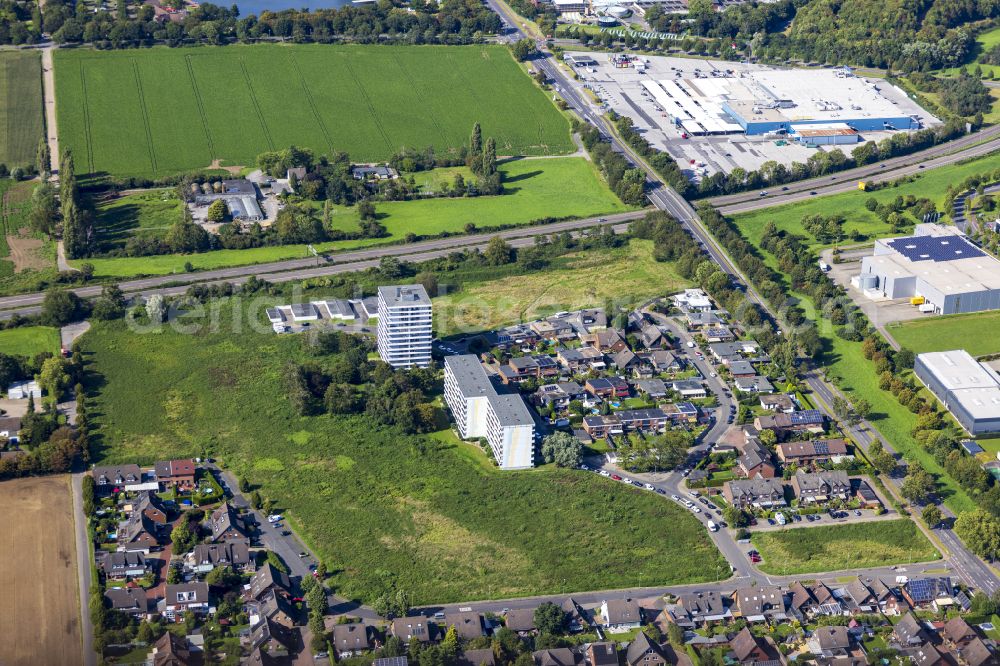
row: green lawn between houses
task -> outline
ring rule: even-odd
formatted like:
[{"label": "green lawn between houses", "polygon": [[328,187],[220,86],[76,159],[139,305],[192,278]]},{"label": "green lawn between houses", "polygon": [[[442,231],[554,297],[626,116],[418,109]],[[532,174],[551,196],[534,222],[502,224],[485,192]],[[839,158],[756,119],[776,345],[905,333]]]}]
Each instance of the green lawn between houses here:
[{"label": "green lawn between houses", "polygon": [[[630,210],[609,190],[593,163],[579,157],[538,159],[517,159],[504,162],[499,166],[505,177],[505,194],[491,197],[429,199],[410,201],[376,203],[377,213],[390,234],[388,238],[339,241],[316,244],[316,249],[321,252],[360,248],[402,239],[409,233],[420,235],[434,235],[446,232],[461,233],[469,222],[480,226],[523,225],[548,217],[565,218],[581,218]],[[189,262],[197,269],[220,268],[311,256],[305,245],[286,245],[242,250],[222,250],[190,255],[177,254],[130,258],[90,258],[73,262],[77,266],[87,262],[93,265],[97,276],[126,277],[141,275],[159,275],[183,272],[185,263]],[[152,202],[143,200],[144,194],[120,198],[114,205],[137,213],[138,222],[128,221],[129,228],[160,227],[164,222],[148,207],[162,204],[154,195]],[[358,218],[354,208],[337,207],[333,220],[334,227],[350,230],[357,230]],[[110,219],[108,225],[117,228],[127,225]]]},{"label": "green lawn between houses", "polygon": [[233,300],[223,301],[217,331],[134,333],[121,322],[99,323],[80,340],[88,362],[87,389],[92,398],[98,460],[147,463],[165,457],[212,454],[274,499],[329,566],[337,593],[368,601],[389,583],[409,592],[415,604],[613,588],[712,581],[729,575],[729,568],[699,522],[685,510],[656,495],[583,472],[548,468],[509,474],[488,467],[475,447],[456,443],[449,437],[410,437],[373,425],[361,417],[300,417],[291,410],[283,380],[290,360],[330,361],[305,354],[300,337],[250,331],[246,322],[263,314],[240,312],[242,327],[233,318]]},{"label": "green lawn between houses", "polygon": [[466,144],[474,122],[481,122],[484,137],[495,137],[500,155],[565,154],[574,151],[567,120],[518,65],[504,46],[269,45],[125,50],[121,51],[57,50],[55,60],[60,144],[75,153],[77,172],[153,176],[205,168],[218,159],[224,165],[252,165],[258,154],[295,145],[311,148],[318,154],[344,151],[357,161],[385,160],[404,147],[445,151]]},{"label": "green lawn between houses", "polygon": [[[27,326],[9,329],[0,330],[0,353],[19,356],[32,357],[43,352],[59,353],[61,343],[59,329],[45,326]],[[6,390],[6,387],[0,387],[0,390]]]},{"label": "green lawn between houses", "polygon": [[839,570],[868,568],[933,560],[941,556],[912,520],[900,519],[888,521],[862,522],[851,524],[777,530],[752,533],[752,542],[763,558],[759,568],[766,573],[779,575],[816,573]]}]

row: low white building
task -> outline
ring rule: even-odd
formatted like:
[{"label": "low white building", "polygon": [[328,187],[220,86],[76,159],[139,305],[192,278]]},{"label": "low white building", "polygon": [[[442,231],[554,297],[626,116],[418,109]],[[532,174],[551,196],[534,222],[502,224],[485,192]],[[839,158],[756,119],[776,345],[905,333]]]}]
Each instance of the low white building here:
[{"label": "low white building", "polygon": [[475,355],[447,356],[445,363],[444,396],[462,439],[486,438],[501,469],[526,469],[534,466],[534,421],[522,398],[515,394],[498,394],[478,359]]},{"label": "low white building", "polygon": [[31,380],[13,382],[8,388],[8,398],[12,400],[17,400],[26,399],[30,396],[37,400],[41,398],[42,394],[42,390],[37,381]]}]

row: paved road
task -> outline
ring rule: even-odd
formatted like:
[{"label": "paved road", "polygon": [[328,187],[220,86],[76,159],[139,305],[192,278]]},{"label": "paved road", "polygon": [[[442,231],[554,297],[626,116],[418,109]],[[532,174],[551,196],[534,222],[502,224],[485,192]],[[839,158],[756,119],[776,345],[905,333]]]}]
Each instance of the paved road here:
[{"label": "paved road", "polygon": [[[267,521],[266,516],[254,509],[246,497],[240,492],[237,478],[230,472],[210,463],[205,463],[205,467],[212,471],[228,488],[232,497],[231,503],[235,506],[244,509],[252,514],[258,527],[259,540],[262,546],[278,554],[287,563],[291,575],[304,579],[312,574],[311,565],[318,565],[319,559],[304,543],[289,524],[287,519],[281,521],[282,527],[277,528]],[[330,593],[328,600],[330,608],[327,614],[338,614],[349,613],[354,616],[369,619],[378,619],[373,610]],[[283,535],[282,531],[288,531],[289,535]],[[300,553],[306,553],[307,557],[301,557]]]},{"label": "paved road", "polygon": [[91,559],[90,542],[87,529],[87,518],[83,510],[82,487],[83,472],[71,475],[78,571],[81,625],[83,645],[84,666],[96,666],[98,661],[94,646],[94,630],[89,610],[89,602],[91,591]]},{"label": "paved road", "polygon": [[[427,252],[439,250],[434,256],[445,256],[451,252],[478,247],[482,248],[491,237],[498,235],[512,243],[518,239],[528,239],[532,241],[535,236],[578,231],[602,224],[617,224],[642,217],[646,212],[634,211],[598,217],[517,228],[494,233],[485,233],[450,237],[407,244],[383,246],[333,254],[324,259],[308,258],[190,273],[183,273],[131,280],[119,283],[119,287],[126,293],[139,293],[146,295],[158,290],[162,293],[182,293],[185,289],[169,291],[169,287],[181,284],[204,283],[214,284],[226,282],[241,284],[248,276],[255,275],[273,282],[295,280],[344,272],[343,265],[374,259],[367,265],[377,265],[377,260],[388,255],[412,260],[409,255],[431,256]],[[44,297],[44,291],[0,298],[0,310],[25,314],[33,312],[27,308],[40,305]],[[81,298],[90,298],[100,295],[102,287],[95,285],[72,290]],[[283,279],[274,278],[279,274],[286,274]]]},{"label": "paved road", "polygon": [[[707,202],[717,207],[731,206],[739,203],[764,201],[771,207],[789,201],[793,195],[823,190],[837,184],[846,184],[853,190],[861,180],[889,180],[900,177],[899,171],[905,167],[917,167],[920,163],[931,169],[932,164],[939,166],[956,162],[974,155],[983,155],[1000,149],[1000,125],[995,125],[951,141],[933,146],[924,150],[828,175],[795,182],[776,187],[763,187],[759,190],[709,198]],[[946,162],[936,162],[934,158],[949,156]],[[762,189],[769,193],[766,197],[759,196]]]},{"label": "paved road", "polygon": [[55,91],[52,46],[48,45],[41,49],[43,74],[43,97],[45,101],[45,115],[46,129],[50,152],[51,172],[55,181],[57,178],[60,156],[58,136],[57,119],[55,99]]},{"label": "paved road", "polygon": [[[960,577],[968,584],[981,588],[991,594],[1000,588],[1000,580],[990,567],[969,551],[950,527],[954,513],[944,505],[939,506],[946,518],[944,526],[933,531],[949,552],[948,562],[953,566]],[[866,451],[875,440],[880,441],[885,449],[891,453],[896,453],[891,444],[866,421],[856,426],[845,425],[848,435]],[[816,371],[811,371],[805,375],[805,380],[812,391],[824,404],[826,410],[832,403],[835,397],[843,394],[837,389],[823,380]],[[887,482],[895,488],[898,495],[902,480],[900,476],[888,477]]]},{"label": "paved road", "polygon": [[[474,249],[485,250],[488,240],[481,236],[476,238],[477,242],[467,245],[463,244],[460,248],[450,247],[411,254],[381,254],[396,248],[384,248],[380,251],[373,250],[375,258],[348,263],[336,264],[284,272],[255,274],[257,278],[273,283],[280,283],[338,274],[355,272],[379,266],[381,256],[397,256],[405,261],[420,262],[447,256],[458,249]],[[128,292],[129,296],[146,298],[155,292],[166,297],[181,294],[187,291],[190,285],[184,284],[179,286],[140,289]],[[19,305],[11,309],[0,310],[0,319],[7,319],[17,314],[25,316],[40,313],[41,305]],[[219,279],[201,283],[206,285],[223,284],[242,285],[249,277],[235,277]],[[507,240],[509,245],[516,248],[534,246],[534,236],[529,236]],[[608,216],[609,224],[616,233],[623,233],[627,231],[628,223],[610,224],[612,217]],[[626,214],[634,217],[637,213]],[[576,236],[580,232],[571,232]],[[77,292],[94,288],[86,288]]]},{"label": "paved road", "polygon": [[[747,298],[769,313],[777,321],[781,321],[730,259],[725,251],[705,227],[690,204],[660,180],[659,176],[627,146],[618,141],[574,81],[564,74],[548,55],[533,62],[549,76],[561,84],[556,86],[570,107],[610,138],[612,147],[644,170],[647,175],[648,198],[659,208],[671,214],[692,234],[712,260],[716,263],[744,288]],[[956,538],[952,539],[946,534],[943,540],[950,550],[960,574],[967,584],[992,591],[1000,588],[1000,579]],[[816,373],[809,373],[804,380],[814,393],[830,396],[837,390]],[[988,145],[974,147],[960,157],[956,154],[931,159],[927,165],[938,165],[964,159],[970,154],[984,154],[995,149]],[[862,445],[866,446],[870,438],[869,432],[876,432],[869,423],[863,422],[848,429],[850,434],[859,436]],[[514,25],[519,24],[497,0],[486,0],[490,6]],[[898,168],[894,173],[902,175],[919,171],[919,166]],[[785,199],[810,198],[809,192],[797,193],[789,191]],[[835,418],[830,409],[832,398],[823,397],[826,404],[821,406],[828,417]],[[735,205],[749,210],[762,206],[761,201]],[[845,184],[831,186],[831,191],[850,190],[855,185]],[[765,205],[769,206],[779,202],[772,200]]]},{"label": "paved road", "polygon": [[[789,185],[790,191],[776,193],[768,189],[769,195],[765,197],[755,196],[738,202],[716,205],[721,212],[728,215],[753,211],[779,205],[812,199],[817,196],[857,191],[857,178],[847,182],[838,182],[832,176],[829,184],[824,186],[814,185],[811,189],[801,190]],[[879,176],[879,180],[889,181],[935,168],[953,164],[975,157],[979,157],[1000,150],[1000,139],[995,139],[983,144],[974,146],[961,151],[933,158],[919,164],[912,164],[882,172]]]}]

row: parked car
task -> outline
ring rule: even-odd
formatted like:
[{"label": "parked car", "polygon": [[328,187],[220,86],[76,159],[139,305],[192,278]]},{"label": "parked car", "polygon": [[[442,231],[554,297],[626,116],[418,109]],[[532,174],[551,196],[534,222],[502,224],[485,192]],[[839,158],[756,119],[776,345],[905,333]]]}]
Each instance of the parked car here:
[{"label": "parked car", "polygon": [[673,500],[677,501],[681,500],[679,496],[675,494],[671,494],[670,496]]},{"label": "parked car", "polygon": [[649,483],[645,483],[644,486],[644,488],[651,491],[655,490],[654,486],[651,486],[653,485]]},{"label": "parked car", "polygon": [[281,520],[283,516],[279,514],[272,514],[267,517],[268,521],[272,523],[276,523]]},{"label": "parked car", "polygon": [[666,495],[666,491],[660,488],[654,488],[654,491],[659,494],[662,495]]},{"label": "parked car", "polygon": [[706,502],[707,505],[709,509],[713,510],[717,510],[717,506],[710,502]]},{"label": "parked car", "polygon": [[617,481],[621,481],[622,479],[622,477],[616,474],[611,474],[610,478]]},{"label": "parked car", "polygon": [[699,492],[695,490],[692,490],[687,493],[692,497],[696,498],[700,496]]},{"label": "parked car", "polygon": [[586,471],[589,471],[590,469],[588,465],[582,463],[579,467],[579,469]]},{"label": "parked car", "polygon": [[605,477],[609,477],[612,475],[606,470],[601,469],[599,472],[600,475]]},{"label": "parked car", "polygon": [[859,518],[862,514],[861,510],[856,509],[854,512],[855,514],[855,516],[859,516]]},{"label": "parked car", "polygon": [[633,480],[627,477],[622,477],[621,480],[626,483],[628,484],[632,484],[633,482]]}]

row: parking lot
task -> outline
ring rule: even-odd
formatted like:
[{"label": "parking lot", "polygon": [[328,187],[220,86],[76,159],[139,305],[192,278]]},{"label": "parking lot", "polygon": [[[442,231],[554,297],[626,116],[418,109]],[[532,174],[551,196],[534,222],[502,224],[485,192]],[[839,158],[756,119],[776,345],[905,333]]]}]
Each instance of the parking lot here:
[{"label": "parking lot", "polygon": [[874,250],[870,247],[842,251],[840,263],[832,263],[832,250],[825,250],[821,256],[830,267],[829,275],[834,282],[844,287],[852,300],[858,305],[873,324],[878,327],[883,327],[891,323],[932,316],[921,312],[906,299],[872,299],[859,289],[851,284],[851,278],[861,273],[861,258],[872,254]]},{"label": "parking lot", "polygon": [[[675,126],[664,109],[660,107],[643,87],[643,81],[688,79],[705,80],[739,77],[742,72],[778,69],[760,65],[702,59],[653,56],[642,58],[643,71],[635,67],[616,67],[606,53],[580,53],[592,57],[596,64],[591,67],[573,67],[583,85],[589,89],[605,104],[605,108],[632,118],[636,127],[653,146],[672,155],[692,180],[718,172],[730,173],[736,167],[754,171],[764,163],[772,160],[787,166],[795,162],[805,163],[816,151],[837,148],[849,153],[852,145],[809,148],[794,141],[737,134],[710,136],[685,137],[682,129]],[[889,131],[863,132],[862,140],[878,141],[894,133]],[[924,112],[926,123],[939,122]]]}]

